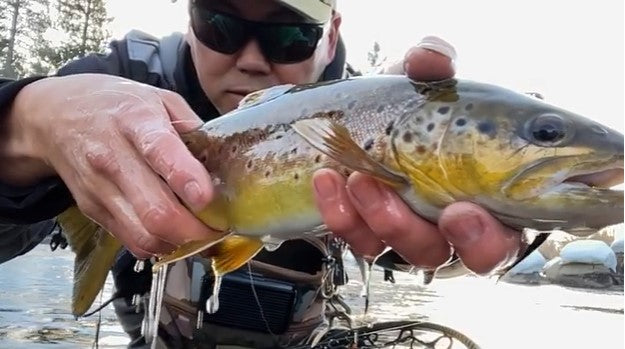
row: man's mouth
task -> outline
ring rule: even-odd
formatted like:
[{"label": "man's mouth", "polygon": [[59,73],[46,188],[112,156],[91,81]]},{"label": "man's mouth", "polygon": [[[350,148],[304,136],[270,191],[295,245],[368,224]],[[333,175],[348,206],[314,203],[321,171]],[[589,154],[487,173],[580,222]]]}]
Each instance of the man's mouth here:
[{"label": "man's mouth", "polygon": [[253,91],[250,89],[231,89],[226,91],[228,93],[237,95],[243,97],[247,95]]}]

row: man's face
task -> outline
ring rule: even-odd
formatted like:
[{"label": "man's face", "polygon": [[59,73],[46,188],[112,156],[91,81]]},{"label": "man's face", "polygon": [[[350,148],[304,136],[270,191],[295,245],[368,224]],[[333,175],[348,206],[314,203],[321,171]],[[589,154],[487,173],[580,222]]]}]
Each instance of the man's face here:
[{"label": "man's face", "polygon": [[[292,83],[297,84],[313,82],[317,80],[325,68],[334,58],[335,51],[338,38],[338,30],[341,20],[339,15],[335,14],[329,24],[325,25],[322,37],[315,51],[311,57],[301,62],[286,64],[280,64],[272,62],[265,57],[261,51],[259,44],[253,37],[239,50],[232,54],[223,54],[208,47],[198,40],[191,28],[187,35],[193,60],[201,86],[207,96],[222,114],[233,110],[244,96],[250,92],[280,84]],[[205,0],[202,6],[214,10],[248,20],[253,21],[288,23],[301,23],[305,22],[304,18],[284,7],[272,0]]]}]

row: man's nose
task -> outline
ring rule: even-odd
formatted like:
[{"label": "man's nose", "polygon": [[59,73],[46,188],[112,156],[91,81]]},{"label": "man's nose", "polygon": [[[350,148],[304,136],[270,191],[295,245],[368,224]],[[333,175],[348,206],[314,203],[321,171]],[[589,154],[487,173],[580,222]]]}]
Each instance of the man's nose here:
[{"label": "man's nose", "polygon": [[242,48],[239,54],[236,65],[238,69],[246,73],[254,75],[259,74],[267,74],[270,72],[271,68],[270,64],[264,56],[257,41],[252,39]]}]

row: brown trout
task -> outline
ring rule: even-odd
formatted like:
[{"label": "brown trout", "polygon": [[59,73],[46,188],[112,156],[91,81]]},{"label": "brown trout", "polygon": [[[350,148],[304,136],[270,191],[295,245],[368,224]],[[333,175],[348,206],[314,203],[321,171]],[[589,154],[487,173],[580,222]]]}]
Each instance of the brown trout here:
[{"label": "brown trout", "polygon": [[[245,96],[238,109],[204,124],[201,128],[181,136],[191,153],[203,163],[215,182],[216,197],[204,210],[195,213],[206,225],[225,233],[218,238],[190,243],[159,259],[154,269],[210,248],[214,272],[219,276],[241,267],[264,247],[274,248],[283,241],[326,232],[314,201],[312,179],[313,173],[320,168],[332,168],[346,175],[356,170],[370,175],[393,188],[415,212],[435,223],[443,208],[456,201],[471,201],[485,208],[505,224],[520,231],[526,228],[542,231],[560,229],[578,235],[587,235],[603,227],[623,222],[623,191],[610,188],[623,182],[623,134],[594,121],[527,95],[484,83],[454,79],[430,83],[416,82],[402,76],[370,76],[305,85],[281,85]],[[59,217],[76,257],[73,313],[78,316],[89,308],[103,283],[119,245],[107,232],[91,233],[98,227],[73,208]]]}]

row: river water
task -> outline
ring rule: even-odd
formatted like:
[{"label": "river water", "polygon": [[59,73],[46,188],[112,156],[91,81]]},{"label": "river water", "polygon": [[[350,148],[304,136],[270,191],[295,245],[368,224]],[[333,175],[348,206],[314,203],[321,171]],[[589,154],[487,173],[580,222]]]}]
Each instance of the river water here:
[{"label": "river water", "polygon": [[[601,290],[580,290],[553,285],[531,286],[516,285],[483,278],[469,277],[435,281],[427,287],[420,286],[418,276],[395,272],[396,283],[383,282],[381,270],[374,270],[372,282],[370,317],[377,320],[426,319],[450,326],[465,333],[484,348],[559,348],[574,348],[621,349],[625,347],[624,334],[623,289]],[[91,348],[95,337],[98,314],[86,319],[75,320],[70,313],[73,254],[67,250],[50,252],[48,245],[40,245],[26,255],[0,265],[0,348],[14,349],[31,348]],[[111,305],[103,310],[99,344],[99,348],[124,348],[128,340],[117,322]],[[350,282],[341,290],[356,315],[362,314],[365,300],[359,296],[362,284],[353,260],[347,259]],[[104,301],[111,295],[110,277],[103,295]]]}]

